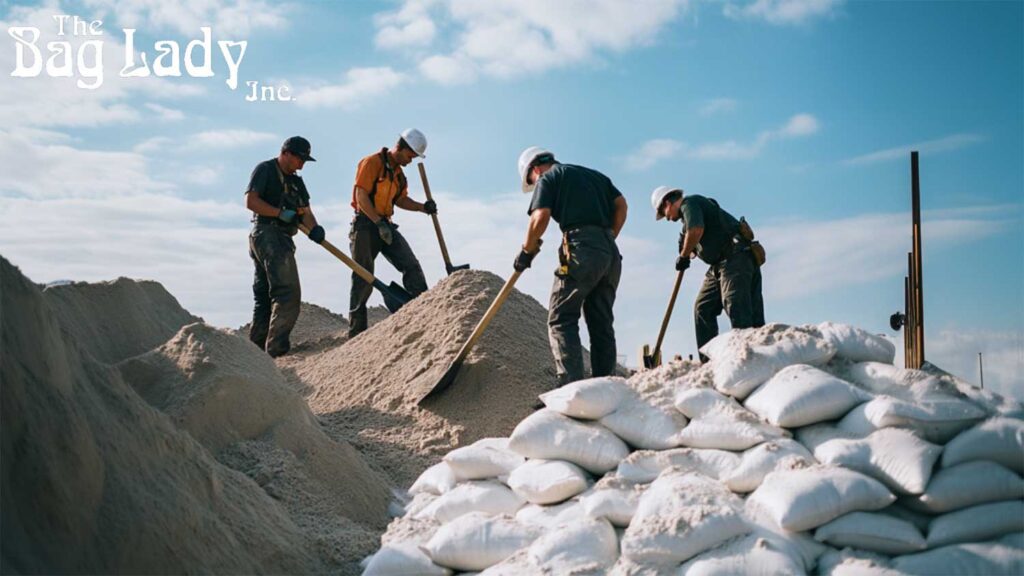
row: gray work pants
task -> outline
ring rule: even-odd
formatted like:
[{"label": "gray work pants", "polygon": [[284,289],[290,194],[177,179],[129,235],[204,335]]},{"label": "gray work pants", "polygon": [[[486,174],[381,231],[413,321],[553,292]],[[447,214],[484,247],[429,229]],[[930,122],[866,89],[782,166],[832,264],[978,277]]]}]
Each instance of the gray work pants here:
[{"label": "gray work pants", "polygon": [[[404,237],[398,230],[396,225],[392,225],[393,240],[389,246],[381,240],[377,226],[364,215],[360,214],[353,218],[350,231],[350,247],[352,259],[370,272],[374,273],[374,261],[380,253],[403,275],[402,283],[407,292],[415,297],[427,290],[426,280],[420,264]],[[353,272],[350,295],[349,338],[354,337],[367,329],[368,324],[366,304],[373,291],[373,286]]]},{"label": "gray work pants", "polygon": [[582,346],[579,334],[579,320],[582,313],[586,321],[591,343],[591,364],[593,376],[611,375],[615,370],[617,354],[613,320],[613,307],[621,274],[621,257],[610,230],[592,225],[566,231],[560,259],[563,265],[556,271],[549,307],[549,337],[560,385],[583,379],[584,375]]},{"label": "gray work pants", "polygon": [[[698,349],[718,335],[719,331],[717,319],[724,309],[728,316],[733,329],[759,327],[765,325],[762,291],[762,280],[760,267],[756,265],[748,249],[734,253],[724,261],[709,267],[697,297],[694,310],[696,334]],[[701,354],[701,361],[706,362],[708,358]]]},{"label": "gray work pants", "polygon": [[289,337],[299,315],[301,298],[300,281],[294,256],[295,246],[291,237],[283,227],[270,223],[256,223],[249,236],[249,250],[255,269],[253,285],[254,307],[249,337],[251,341],[274,358],[287,353],[291,347]]}]

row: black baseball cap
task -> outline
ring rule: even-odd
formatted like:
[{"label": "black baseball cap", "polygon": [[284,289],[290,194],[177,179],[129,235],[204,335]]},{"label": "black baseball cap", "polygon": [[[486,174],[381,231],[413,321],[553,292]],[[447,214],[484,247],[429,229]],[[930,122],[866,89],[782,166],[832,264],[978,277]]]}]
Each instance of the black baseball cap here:
[{"label": "black baseball cap", "polygon": [[294,136],[285,140],[282,146],[281,150],[291,152],[306,161],[317,161],[312,157],[310,156],[311,148],[310,142],[306,139],[300,136]]}]

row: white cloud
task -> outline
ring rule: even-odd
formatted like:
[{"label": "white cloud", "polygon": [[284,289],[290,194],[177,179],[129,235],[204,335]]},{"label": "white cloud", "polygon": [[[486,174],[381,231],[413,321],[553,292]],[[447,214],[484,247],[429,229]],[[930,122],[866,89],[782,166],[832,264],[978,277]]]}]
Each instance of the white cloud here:
[{"label": "white cloud", "polygon": [[820,126],[818,120],[813,116],[809,114],[799,114],[790,118],[786,125],[777,132],[778,136],[791,138],[812,135],[818,132]]},{"label": "white cloud", "polygon": [[637,171],[642,171],[648,169],[661,160],[672,158],[681,151],[683,147],[683,143],[670,139],[655,139],[646,142],[636,151],[628,155],[625,159],[625,165],[628,170]]},{"label": "white cloud", "polygon": [[185,34],[199,35],[199,27],[210,26],[215,35],[232,35],[231,40],[246,40],[246,36],[260,29],[281,29],[287,25],[286,13],[291,8],[290,4],[257,0],[189,0],[185,2],[168,2],[164,0],[85,0],[86,6],[105,12],[106,17],[114,20],[123,26],[149,30],[172,30]]},{"label": "white cloud", "polygon": [[139,154],[147,154],[151,152],[162,151],[166,151],[169,149],[174,148],[174,140],[168,137],[161,136],[157,136],[146,139],[133,147],[132,151]]},{"label": "white cloud", "polygon": [[760,20],[775,25],[802,25],[816,19],[834,16],[844,0],[754,0],[741,6],[728,1],[723,8],[723,14],[727,17],[733,19]]},{"label": "white cloud", "polygon": [[[630,2],[615,0],[564,0],[557,2],[542,0],[494,0],[486,2],[471,0],[439,0],[435,2],[408,0],[396,11],[378,15],[377,45],[392,48],[426,45],[435,37],[439,21],[449,28],[444,36],[454,39],[449,49],[419,58],[421,71],[427,78],[442,83],[465,82],[474,77],[463,73],[468,70],[499,78],[511,78],[590,62],[607,53],[621,52],[637,47],[651,44],[664,27],[689,8],[689,0],[641,0]],[[457,65],[460,74],[452,72]]]},{"label": "white cloud", "polygon": [[389,92],[399,85],[405,80],[405,76],[389,67],[375,67],[373,68],[353,68],[348,71],[342,84],[329,85],[307,88],[296,94],[295,101],[301,106],[309,108],[336,107],[348,110],[355,109],[366,102]]},{"label": "white cloud", "polygon": [[880,150],[844,160],[843,163],[847,165],[862,165],[901,159],[906,159],[911,151],[916,150],[923,154],[933,154],[958,150],[986,141],[986,137],[980,134],[966,133],[952,135],[937,139]]},{"label": "white cloud", "polygon": [[982,353],[982,363],[985,388],[1024,402],[1024,380],[1021,376],[1024,372],[1024,333],[1019,329],[1015,331],[998,331],[952,326],[943,328],[935,332],[929,331],[925,338],[925,352],[929,362],[976,385],[981,385],[978,352]]},{"label": "white cloud", "polygon": [[705,116],[710,116],[723,113],[730,113],[735,111],[738,106],[738,101],[731,98],[715,98],[707,101],[702,105],[699,111],[700,115]]},{"label": "white cloud", "polygon": [[185,118],[185,114],[180,110],[170,108],[154,103],[146,103],[145,107],[154,112],[157,116],[158,120],[167,122],[171,122],[183,120]]},{"label": "white cloud", "polygon": [[182,148],[212,148],[219,149],[243,147],[264,142],[276,140],[275,134],[244,129],[227,129],[223,130],[204,131],[188,137],[182,144]]}]

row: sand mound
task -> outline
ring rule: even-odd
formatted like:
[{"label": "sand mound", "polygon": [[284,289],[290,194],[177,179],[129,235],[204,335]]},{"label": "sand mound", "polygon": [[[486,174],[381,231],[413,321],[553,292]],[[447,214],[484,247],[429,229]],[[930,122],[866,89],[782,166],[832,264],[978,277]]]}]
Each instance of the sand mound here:
[{"label": "sand mound", "polygon": [[386,509],[391,496],[384,480],[372,471],[349,444],[328,439],[303,399],[285,381],[271,358],[244,339],[201,323],[188,325],[160,348],[118,364],[126,381],[149,403],[160,410],[210,450],[223,463],[248,475],[286,507],[294,521],[315,541],[328,562],[344,565],[372,550],[375,534],[387,524]]},{"label": "sand mound", "polygon": [[424,410],[415,404],[444,372],[502,286],[503,279],[484,271],[459,271],[361,335],[339,347],[297,361],[286,356],[278,361],[336,437],[347,439],[380,469],[386,471],[397,486],[408,486],[427,465],[452,448],[483,437],[507,435],[518,421],[530,413],[538,395],[557,384],[547,336],[546,311],[535,299],[514,290],[469,357],[453,387]]},{"label": "sand mound", "polygon": [[159,283],[121,278],[111,282],[91,283],[78,282],[47,286],[42,294],[53,309],[56,317],[72,339],[82,348],[103,362],[113,363],[150,350],[164,343],[183,326],[200,320],[181,307],[177,300]]},{"label": "sand mound", "polygon": [[323,570],[305,537],[281,506],[244,475],[219,464],[188,434],[178,431],[165,416],[146,405],[115,370],[94,361],[78,347],[82,333],[63,332],[47,299],[5,259],[0,258],[0,308],[3,312],[0,408],[3,430],[0,446],[0,521],[3,525],[0,570],[5,573],[307,573]]},{"label": "sand mound", "polygon": [[[327,348],[337,346],[347,341],[348,323],[345,317],[319,305],[306,302],[302,302],[299,317],[290,337],[292,347],[290,353],[294,355],[321,351]],[[368,325],[372,326],[388,317],[390,313],[384,306],[373,306],[368,308]],[[247,340],[251,323],[247,323],[233,332]]]}]

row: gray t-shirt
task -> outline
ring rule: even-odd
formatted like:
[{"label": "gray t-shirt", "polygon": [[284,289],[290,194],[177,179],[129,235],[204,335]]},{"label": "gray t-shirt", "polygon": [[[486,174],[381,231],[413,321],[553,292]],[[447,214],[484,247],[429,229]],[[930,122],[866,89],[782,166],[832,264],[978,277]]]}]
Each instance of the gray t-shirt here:
[{"label": "gray t-shirt", "polygon": [[548,208],[563,232],[579,226],[590,225],[611,228],[613,219],[615,199],[622,196],[608,177],[595,170],[575,165],[557,163],[538,179],[529,208],[528,215],[541,208]]}]

